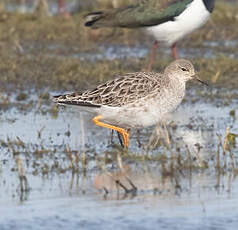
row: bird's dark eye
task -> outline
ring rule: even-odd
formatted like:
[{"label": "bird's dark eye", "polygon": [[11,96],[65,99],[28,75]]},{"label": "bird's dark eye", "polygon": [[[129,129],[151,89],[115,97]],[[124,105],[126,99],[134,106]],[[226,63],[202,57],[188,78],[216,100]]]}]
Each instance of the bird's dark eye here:
[{"label": "bird's dark eye", "polygon": [[182,71],[187,71],[189,70],[183,67],[181,67]]}]

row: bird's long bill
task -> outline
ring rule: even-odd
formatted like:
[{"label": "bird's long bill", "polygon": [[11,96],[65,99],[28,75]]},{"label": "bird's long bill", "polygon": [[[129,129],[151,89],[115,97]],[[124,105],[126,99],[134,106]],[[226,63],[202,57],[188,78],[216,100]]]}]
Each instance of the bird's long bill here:
[{"label": "bird's long bill", "polygon": [[194,79],[203,84],[207,86],[209,86],[207,82],[202,81],[196,73],[193,77],[194,77]]}]

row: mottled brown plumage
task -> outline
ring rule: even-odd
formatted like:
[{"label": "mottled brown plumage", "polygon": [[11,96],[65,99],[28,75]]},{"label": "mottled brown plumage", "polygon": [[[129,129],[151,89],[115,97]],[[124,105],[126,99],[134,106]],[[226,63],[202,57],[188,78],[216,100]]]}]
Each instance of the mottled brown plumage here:
[{"label": "mottled brown plumage", "polygon": [[133,103],[141,98],[145,97],[154,93],[154,91],[158,91],[159,86],[161,85],[162,75],[158,73],[148,72],[137,72],[135,73],[131,73],[120,76],[114,80],[109,81],[96,87],[96,88],[92,90],[88,90],[82,93],[74,93],[55,97],[55,101],[59,103],[86,106],[91,106],[100,107],[101,105],[105,105],[115,107],[120,107],[129,103]]}]

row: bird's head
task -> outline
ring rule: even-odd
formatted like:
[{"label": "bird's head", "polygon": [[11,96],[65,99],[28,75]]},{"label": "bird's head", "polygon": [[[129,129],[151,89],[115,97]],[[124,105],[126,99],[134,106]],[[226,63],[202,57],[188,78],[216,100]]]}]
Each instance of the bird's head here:
[{"label": "bird's head", "polygon": [[196,73],[193,65],[189,60],[183,59],[179,59],[174,61],[167,66],[165,70],[165,74],[172,77],[177,77],[181,80],[185,82],[189,80],[196,80],[206,85],[208,85],[208,84],[200,79]]}]

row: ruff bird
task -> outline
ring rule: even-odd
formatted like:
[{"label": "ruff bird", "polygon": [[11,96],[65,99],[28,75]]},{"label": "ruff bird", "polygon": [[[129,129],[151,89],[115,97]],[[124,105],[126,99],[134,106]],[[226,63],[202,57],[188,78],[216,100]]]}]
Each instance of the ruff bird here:
[{"label": "ruff bird", "polygon": [[118,77],[103,84],[98,85],[96,88],[87,90],[83,92],[66,94],[57,96],[54,97],[54,102],[63,105],[74,105],[83,110],[96,114],[93,121],[96,125],[114,130],[120,133],[123,139],[123,143],[126,148],[129,144],[129,132],[131,128],[142,128],[154,125],[163,119],[166,115],[174,110],[181,102],[185,94],[185,86],[187,81],[194,79],[203,83],[195,73],[193,65],[190,61],[183,59],[177,59],[166,67],[163,73],[145,72],[141,72],[129,73]]}]

